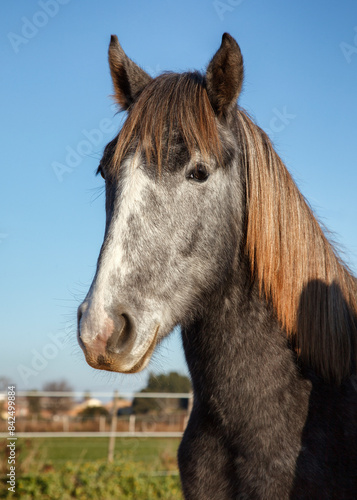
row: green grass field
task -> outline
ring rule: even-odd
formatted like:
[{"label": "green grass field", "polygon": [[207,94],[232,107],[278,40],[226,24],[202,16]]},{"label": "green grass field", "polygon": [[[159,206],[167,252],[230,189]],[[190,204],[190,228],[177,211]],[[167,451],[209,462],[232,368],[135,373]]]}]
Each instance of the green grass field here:
[{"label": "green grass field", "polygon": [[3,480],[0,490],[0,498],[47,499],[98,498],[108,499],[143,499],[147,500],[159,498],[170,500],[182,499],[176,457],[179,439],[157,438],[116,438],[114,462],[107,465],[108,438],[92,438],[18,438],[16,445],[16,469],[17,495],[7,492],[6,479],[8,468],[6,461],[6,440],[0,439],[1,452],[0,458],[1,475]]},{"label": "green grass field", "polygon": [[[25,460],[31,455],[36,461],[45,462],[51,462],[55,464],[62,464],[68,461],[90,461],[103,459],[107,459],[108,447],[108,438],[97,437],[89,438],[79,438],[52,438],[18,439],[18,446],[20,449],[18,459]],[[178,439],[156,438],[116,438],[115,445],[115,458],[121,459],[126,458],[136,462],[142,462],[152,465],[159,465],[166,461],[176,465],[176,458],[177,450],[180,440]]]}]

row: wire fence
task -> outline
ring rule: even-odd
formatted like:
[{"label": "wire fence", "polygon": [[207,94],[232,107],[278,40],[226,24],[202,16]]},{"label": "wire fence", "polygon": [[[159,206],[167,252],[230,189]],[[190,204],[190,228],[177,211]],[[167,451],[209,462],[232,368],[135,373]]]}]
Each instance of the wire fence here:
[{"label": "wire fence", "polygon": [[[108,437],[180,437],[185,429],[192,408],[193,398],[192,393],[150,392],[145,393],[93,392],[74,391],[69,392],[51,391],[16,391],[16,436],[21,437]],[[7,393],[0,393],[0,438],[7,438],[7,434]],[[147,412],[136,412],[132,405],[134,401],[140,399],[153,400],[155,409]]]},{"label": "wire fence", "polygon": [[[53,391],[21,391],[11,390],[11,397],[5,392],[0,392],[0,438],[9,439],[9,423],[11,419],[11,437],[16,438],[108,438],[107,461],[112,462],[114,458],[115,438],[180,438],[187,424],[190,413],[192,409],[193,397],[192,393],[168,393],[159,392],[121,393],[117,391],[109,392],[91,392],[75,391],[71,392]],[[151,400],[148,412],[136,412],[133,403],[140,399]]]}]

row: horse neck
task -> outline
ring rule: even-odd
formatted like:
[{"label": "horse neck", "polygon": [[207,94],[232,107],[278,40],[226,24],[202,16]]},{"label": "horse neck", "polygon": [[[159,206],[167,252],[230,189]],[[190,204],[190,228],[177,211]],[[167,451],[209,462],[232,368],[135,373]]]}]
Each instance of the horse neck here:
[{"label": "horse neck", "polygon": [[[259,412],[259,404],[263,405],[266,413],[267,400],[273,403],[274,397],[281,404],[278,400],[283,391],[294,392],[297,405],[302,403],[300,395],[304,393],[303,400],[307,401],[308,384],[302,379],[296,366],[294,353],[289,347],[284,333],[279,325],[271,306],[259,293],[258,286],[251,281],[251,273],[247,259],[243,257],[238,270],[233,270],[229,279],[206,298],[204,314],[193,324],[182,330],[184,350],[191,375],[196,399],[209,408],[212,413],[216,411],[228,417],[234,407],[234,419],[239,414],[248,422],[251,416],[250,412]],[[293,404],[290,397],[289,405]]]}]

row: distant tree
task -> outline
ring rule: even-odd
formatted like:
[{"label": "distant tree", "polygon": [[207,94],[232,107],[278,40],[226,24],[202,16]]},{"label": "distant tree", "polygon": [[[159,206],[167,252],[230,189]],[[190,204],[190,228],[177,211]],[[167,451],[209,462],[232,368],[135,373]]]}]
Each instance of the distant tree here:
[{"label": "distant tree", "polygon": [[[12,383],[12,382],[8,377],[4,376],[0,376],[0,392],[4,392],[7,393],[9,385],[10,386],[16,385]],[[0,399],[0,419],[5,409],[5,404],[6,396],[4,399]]]},{"label": "distant tree", "polygon": [[[192,389],[190,380],[187,376],[181,375],[175,372],[171,372],[168,374],[162,374],[156,375],[151,373],[149,376],[148,384],[146,388],[141,391],[142,393],[149,392],[189,393]],[[187,409],[187,398],[172,398],[168,399],[164,398],[134,398],[133,405],[133,410],[135,414],[163,411],[170,411],[183,409]]]},{"label": "distant tree", "polygon": [[[26,396],[29,412],[31,416],[37,416],[40,414],[41,410],[41,397],[35,395],[31,396]],[[32,390],[33,393],[38,392],[37,390]]]},{"label": "distant tree", "polygon": [[108,416],[109,414],[108,410],[105,408],[101,406],[89,406],[81,411],[78,415],[83,419],[81,420],[94,420],[96,417],[101,416]]},{"label": "distant tree", "polygon": [[11,380],[7,377],[5,376],[0,376],[0,391],[3,392],[7,392],[9,386],[13,386],[14,385]]},{"label": "distant tree", "polygon": [[[60,397],[55,396],[46,398],[46,407],[51,413],[53,415],[66,413],[73,405],[73,401],[71,397]],[[47,383],[43,386],[43,391],[56,392],[72,392],[73,388],[64,380],[60,381],[55,381]]]}]

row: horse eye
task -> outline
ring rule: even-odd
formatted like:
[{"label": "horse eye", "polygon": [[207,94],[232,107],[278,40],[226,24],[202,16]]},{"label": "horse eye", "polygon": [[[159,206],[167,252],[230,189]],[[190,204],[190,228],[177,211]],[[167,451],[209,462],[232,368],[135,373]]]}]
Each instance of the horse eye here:
[{"label": "horse eye", "polygon": [[188,179],[191,179],[198,182],[203,182],[207,180],[209,176],[209,174],[205,166],[201,164],[197,164],[193,170],[189,172],[188,177]]}]

